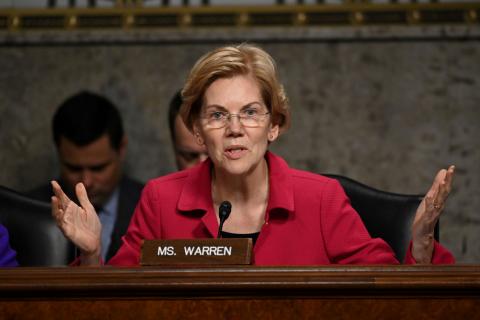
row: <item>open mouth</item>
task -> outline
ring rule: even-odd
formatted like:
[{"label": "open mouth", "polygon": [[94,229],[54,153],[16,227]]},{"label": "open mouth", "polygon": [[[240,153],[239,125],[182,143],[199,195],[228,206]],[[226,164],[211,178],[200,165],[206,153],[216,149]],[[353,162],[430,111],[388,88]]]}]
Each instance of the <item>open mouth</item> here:
[{"label": "open mouth", "polygon": [[228,158],[233,159],[237,159],[241,157],[247,152],[247,148],[246,148],[243,146],[230,146],[226,148],[225,149],[225,153]]}]

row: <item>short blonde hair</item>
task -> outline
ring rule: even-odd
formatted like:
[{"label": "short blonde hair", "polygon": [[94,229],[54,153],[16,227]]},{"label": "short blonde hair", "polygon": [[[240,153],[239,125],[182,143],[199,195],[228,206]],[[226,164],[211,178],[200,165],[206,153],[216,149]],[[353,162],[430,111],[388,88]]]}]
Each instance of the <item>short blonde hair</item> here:
[{"label": "short blonde hair", "polygon": [[208,87],[216,80],[220,78],[227,78],[239,75],[251,75],[257,80],[262,97],[269,111],[272,115],[272,125],[278,125],[281,133],[287,130],[290,125],[290,115],[288,101],[283,87],[278,78],[275,63],[271,56],[261,48],[248,44],[242,44],[234,46],[227,46],[218,48],[202,56],[196,63],[190,72],[182,91],[182,105],[180,110],[180,114],[186,125],[189,130],[193,131],[194,123],[198,120],[203,101],[204,94]]}]

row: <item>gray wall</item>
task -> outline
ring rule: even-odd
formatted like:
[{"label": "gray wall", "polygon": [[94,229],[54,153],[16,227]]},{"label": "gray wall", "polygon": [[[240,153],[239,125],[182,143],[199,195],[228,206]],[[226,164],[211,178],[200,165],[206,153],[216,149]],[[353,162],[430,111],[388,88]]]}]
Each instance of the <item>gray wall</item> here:
[{"label": "gray wall", "polygon": [[26,190],[55,177],[57,164],[50,131],[50,119],[57,105],[70,95],[82,89],[90,89],[105,94],[118,105],[124,116],[130,141],[128,152],[127,169],[131,175],[144,180],[173,171],[174,164],[166,117],[169,99],[182,84],[189,69],[200,55],[221,44],[249,40],[261,44],[276,60],[291,103],[293,118],[293,127],[271,148],[287,159],[291,166],[311,171],[343,174],[377,188],[400,193],[423,193],[428,189],[437,170],[450,164],[458,166],[454,187],[441,223],[441,242],[456,254],[459,263],[480,262],[480,218],[477,212],[480,207],[480,141],[480,58],[479,27],[434,27],[339,28],[335,29],[295,28],[228,30],[189,30],[109,32],[65,32],[0,33],[0,184],[19,190]]}]

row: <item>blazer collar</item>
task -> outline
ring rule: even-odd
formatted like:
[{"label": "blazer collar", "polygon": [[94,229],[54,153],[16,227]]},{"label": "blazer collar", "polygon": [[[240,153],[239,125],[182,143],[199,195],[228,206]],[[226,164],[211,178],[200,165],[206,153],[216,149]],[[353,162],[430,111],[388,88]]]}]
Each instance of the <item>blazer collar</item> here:
[{"label": "blazer collar", "polygon": [[197,211],[195,210],[207,211],[213,208],[213,203],[211,191],[211,169],[212,164],[210,159],[207,159],[200,164],[188,170],[188,174],[179,199],[178,208],[181,211]]},{"label": "blazer collar", "polygon": [[293,182],[291,178],[291,171],[284,159],[268,151],[267,150],[266,157],[269,169],[269,198],[267,210],[267,213],[274,209],[282,209],[292,213],[294,212],[294,199]]},{"label": "blazer collar", "polygon": [[180,213],[184,212],[201,211],[205,212],[201,219],[203,223],[213,238],[216,237],[218,229],[218,223],[216,215],[214,211],[213,202],[211,191],[211,168],[212,164],[210,159],[205,160],[205,161],[189,170],[183,189],[181,193],[177,207]]},{"label": "blazer collar", "polygon": [[[202,219],[210,233],[215,237],[218,227],[218,222],[214,211],[211,190],[211,171],[212,163],[209,158],[197,166],[188,170],[188,174],[183,188],[181,193],[177,207],[180,212],[199,211],[205,212]],[[269,199],[267,209],[267,214],[274,209],[281,209],[294,213],[294,195],[290,169],[287,164],[282,158],[268,151],[265,156],[269,169]]]}]

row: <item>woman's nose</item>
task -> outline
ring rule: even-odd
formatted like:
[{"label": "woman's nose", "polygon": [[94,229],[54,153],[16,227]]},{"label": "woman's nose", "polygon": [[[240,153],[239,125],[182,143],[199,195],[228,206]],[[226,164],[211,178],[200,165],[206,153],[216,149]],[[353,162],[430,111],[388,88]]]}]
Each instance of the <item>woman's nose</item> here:
[{"label": "woman's nose", "polygon": [[241,123],[240,118],[238,115],[234,114],[230,114],[227,125],[229,135],[230,134],[240,134],[242,133],[243,127]]}]

